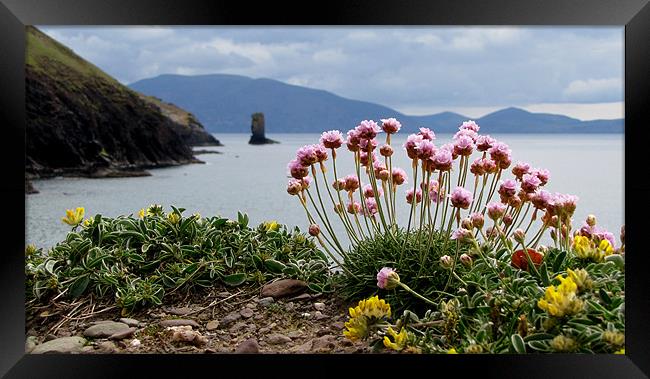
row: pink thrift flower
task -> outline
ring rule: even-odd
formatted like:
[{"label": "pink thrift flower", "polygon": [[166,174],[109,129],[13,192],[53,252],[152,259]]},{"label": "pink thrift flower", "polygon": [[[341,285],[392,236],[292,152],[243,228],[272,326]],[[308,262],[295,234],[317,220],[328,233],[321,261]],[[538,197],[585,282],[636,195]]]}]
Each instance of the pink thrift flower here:
[{"label": "pink thrift flower", "polygon": [[287,185],[287,192],[291,195],[295,195],[299,194],[302,190],[302,184],[301,180],[295,179],[290,179]]},{"label": "pink thrift flower", "polygon": [[471,139],[472,143],[476,142],[479,136],[477,133],[469,129],[460,129],[453,137],[453,139],[456,140],[460,138],[461,137],[466,137]]},{"label": "pink thrift flower", "polygon": [[319,233],[320,235],[320,229],[318,225],[316,224],[311,224],[309,227],[309,234],[312,236],[318,236]]},{"label": "pink thrift flower", "polygon": [[527,163],[523,162],[519,162],[513,167],[512,171],[513,175],[519,180],[522,180],[523,175],[531,173],[530,172],[530,165]]},{"label": "pink thrift flower", "polygon": [[460,242],[466,242],[471,241],[472,237],[472,232],[469,230],[463,228],[459,228],[452,233],[451,239],[453,240],[457,240]]},{"label": "pink thrift flower", "polygon": [[373,165],[375,176],[378,176],[382,170],[387,170],[385,164],[378,160],[376,160],[373,164]]},{"label": "pink thrift flower", "polygon": [[389,145],[385,145],[382,145],[379,150],[381,155],[385,157],[389,157],[393,155],[393,148]]},{"label": "pink thrift flower", "polygon": [[359,188],[359,181],[357,176],[355,175],[348,175],[344,178],[345,182],[345,190],[349,192],[353,192]]},{"label": "pink thrift flower", "polygon": [[384,289],[389,290],[393,289],[397,286],[400,281],[398,274],[391,268],[385,267],[378,272],[377,277],[377,285],[380,289]]},{"label": "pink thrift flower", "polygon": [[488,215],[491,219],[495,221],[499,219],[504,215],[506,208],[507,207],[503,204],[495,202],[491,202],[487,207],[487,211]]},{"label": "pink thrift flower", "polygon": [[333,188],[338,191],[345,189],[346,182],[345,179],[341,178],[332,183]]},{"label": "pink thrift flower", "polygon": [[428,128],[421,127],[420,129],[419,127],[419,131],[418,135],[422,136],[423,139],[426,140],[432,141],[436,139],[435,134],[435,133]]},{"label": "pink thrift flower", "polygon": [[455,153],[459,155],[465,156],[469,156],[472,152],[474,147],[472,138],[465,135],[462,135],[456,139],[453,145]]},{"label": "pink thrift flower", "polygon": [[477,176],[481,176],[485,174],[485,169],[483,165],[483,159],[481,158],[477,158],[470,166],[470,172],[475,175]]},{"label": "pink thrift flower", "polygon": [[315,144],[311,146],[313,146],[317,159],[318,162],[322,162],[328,159],[328,155],[327,149],[324,145],[320,144]]},{"label": "pink thrift flower", "polygon": [[363,120],[356,128],[358,135],[360,139],[374,139],[381,130],[377,123],[371,120]]},{"label": "pink thrift flower", "polygon": [[483,167],[484,169],[487,174],[494,174],[498,172],[498,167],[496,163],[496,162],[489,158],[484,158],[482,159]]},{"label": "pink thrift flower", "polygon": [[434,155],[436,148],[434,144],[429,140],[425,139],[415,144],[415,148],[418,159],[424,160],[428,159]]},{"label": "pink thrift flower", "polygon": [[498,190],[498,192],[502,197],[503,198],[508,199],[511,197],[515,196],[517,192],[517,184],[514,180],[508,179],[507,178],[500,186]]},{"label": "pink thrift flower", "polygon": [[461,126],[458,128],[461,130],[470,130],[474,132],[478,132],[480,128],[478,124],[474,121],[473,120],[470,120],[463,122]]},{"label": "pink thrift flower", "polygon": [[471,192],[461,187],[456,187],[453,191],[451,195],[451,200],[452,206],[464,209],[468,208],[473,199]]},{"label": "pink thrift flower", "polygon": [[365,199],[366,208],[365,213],[366,216],[373,216],[377,213],[378,209],[377,203],[375,199],[373,197],[369,197]]},{"label": "pink thrift flower", "polygon": [[[406,191],[406,200],[408,204],[412,204],[414,195],[413,197],[414,192],[413,189],[410,189]],[[415,198],[416,204],[421,202],[422,200],[422,191],[418,188],[416,192],[415,190]]]},{"label": "pink thrift flower", "polygon": [[489,135],[479,135],[476,141],[477,150],[483,152],[484,152],[490,149],[497,141]]},{"label": "pink thrift flower", "polygon": [[[373,197],[375,197],[375,193],[372,187],[372,185],[368,184],[367,184],[363,186],[364,196],[368,198]],[[378,196],[380,197],[383,196],[383,189],[380,187],[377,188],[378,192]]]},{"label": "pink thrift flower", "polygon": [[418,158],[417,157],[417,151],[416,146],[419,142],[423,141],[423,137],[420,135],[412,134],[407,137],[407,140],[403,146],[407,152],[408,157],[412,159]]},{"label": "pink thrift flower", "polygon": [[314,148],[315,145],[305,145],[297,150],[296,156],[298,161],[304,166],[308,167],[317,162],[318,160],[317,154]]},{"label": "pink thrift flower", "polygon": [[382,130],[388,134],[393,134],[398,132],[401,128],[401,123],[397,120],[394,118],[389,118],[387,119],[381,119],[382,125]]},{"label": "pink thrift flower", "polygon": [[362,208],[360,203],[355,201],[353,202],[352,202],[347,205],[347,209],[348,213],[353,214],[358,214],[361,210]]},{"label": "pink thrift flower", "polygon": [[407,177],[406,173],[403,169],[399,168],[393,168],[392,173],[392,179],[394,184],[397,185],[401,185],[405,183]]},{"label": "pink thrift flower", "polygon": [[541,180],[536,176],[529,174],[524,174],[522,178],[521,187],[525,192],[530,193],[535,192],[540,185],[541,184]]},{"label": "pink thrift flower", "polygon": [[386,169],[382,169],[384,170],[379,171],[377,175],[377,179],[384,181],[385,181],[389,180],[390,174],[390,172]]},{"label": "pink thrift flower", "polygon": [[547,208],[549,199],[550,199],[551,195],[551,194],[543,190],[541,190],[534,193],[529,197],[533,205],[536,209],[543,209]]},{"label": "pink thrift flower", "polygon": [[378,143],[376,139],[361,139],[359,146],[361,150],[361,151],[366,152],[370,149],[370,151],[373,151],[378,145]]},{"label": "pink thrift flower", "polygon": [[320,143],[327,148],[332,149],[336,149],[342,146],[345,141],[341,132],[337,130],[333,130],[322,133],[320,140]]},{"label": "pink thrift flower", "polygon": [[484,219],[483,214],[478,212],[475,212],[470,215],[470,219],[474,228],[480,229],[483,227],[484,223]]},{"label": "pink thrift flower", "polygon": [[354,129],[347,132],[347,136],[346,143],[348,150],[354,152],[359,150],[359,146],[360,140],[359,135],[356,129]]},{"label": "pink thrift flower", "polygon": [[311,177],[307,176],[301,179],[302,189],[304,190],[308,189],[310,185],[312,180]]},{"label": "pink thrift flower", "polygon": [[550,177],[550,172],[546,169],[535,169],[531,171],[531,174],[537,176],[537,177],[541,182],[540,186],[543,186],[547,184]]},{"label": "pink thrift flower", "polygon": [[288,170],[291,176],[292,177],[296,179],[300,179],[308,175],[309,174],[309,170],[308,168],[303,166],[297,159],[293,159],[295,160],[290,161],[287,167]]},{"label": "pink thrift flower", "polygon": [[433,158],[433,161],[436,168],[441,171],[449,171],[452,167],[453,161],[453,157],[451,152],[447,149],[441,149],[443,148],[437,150]]},{"label": "pink thrift flower", "polygon": [[368,161],[371,160],[373,165],[377,160],[377,158],[375,153],[373,152],[369,154],[366,152],[362,151],[361,150],[359,159],[362,166],[367,166],[372,163]]},{"label": "pink thrift flower", "polygon": [[496,162],[500,168],[507,168],[511,161],[511,150],[507,144],[500,142],[496,142],[488,151],[492,160]]}]

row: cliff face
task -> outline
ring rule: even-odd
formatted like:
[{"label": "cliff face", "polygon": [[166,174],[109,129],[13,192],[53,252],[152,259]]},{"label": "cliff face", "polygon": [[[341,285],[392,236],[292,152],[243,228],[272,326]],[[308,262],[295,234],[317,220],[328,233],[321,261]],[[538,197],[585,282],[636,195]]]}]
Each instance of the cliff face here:
[{"label": "cliff face", "polygon": [[177,132],[178,126],[155,107],[141,99],[138,94],[124,86],[59,43],[32,27],[27,27],[26,84],[26,174],[27,178],[60,175],[101,177],[106,176],[147,175],[142,169],[189,163],[196,161],[189,146]]},{"label": "cliff face", "polygon": [[206,131],[203,125],[198,121],[194,115],[182,109],[171,103],[164,102],[160,99],[152,96],[148,96],[143,94],[139,94],[140,98],[151,104],[155,105],[161,112],[164,115],[173,121],[175,129],[180,136],[184,139],[186,143],[192,146],[223,146],[219,140]]}]

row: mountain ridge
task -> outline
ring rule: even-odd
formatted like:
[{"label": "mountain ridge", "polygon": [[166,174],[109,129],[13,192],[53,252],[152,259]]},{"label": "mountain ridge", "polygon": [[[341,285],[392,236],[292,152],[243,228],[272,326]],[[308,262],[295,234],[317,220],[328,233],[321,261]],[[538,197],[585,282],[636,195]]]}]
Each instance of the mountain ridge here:
[{"label": "mountain ridge", "polygon": [[[458,125],[470,118],[454,112],[446,111],[430,115],[407,115],[383,105],[361,100],[349,99],[325,90],[295,85],[268,78],[253,78],[241,75],[225,74],[187,75],[163,74],[155,77],[143,79],[129,84],[131,88],[179,105],[197,115],[209,132],[216,133],[248,133],[250,124],[250,114],[263,111],[267,119],[267,131],[271,133],[310,133],[333,129],[350,129],[363,119],[395,117],[400,120],[406,132],[412,132],[422,125],[442,133],[456,131]],[[475,119],[486,133],[620,133],[624,131],[624,119],[582,121],[568,116],[546,113],[535,113],[514,107],[508,107]]]}]

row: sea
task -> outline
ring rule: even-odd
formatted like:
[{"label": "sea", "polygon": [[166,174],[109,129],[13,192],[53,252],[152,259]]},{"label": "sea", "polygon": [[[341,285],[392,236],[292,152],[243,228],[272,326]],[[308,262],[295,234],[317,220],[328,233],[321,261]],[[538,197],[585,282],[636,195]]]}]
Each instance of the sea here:
[{"label": "sea", "polygon": [[[194,164],[150,170],[152,176],[144,177],[92,179],[60,177],[33,181],[34,186],[40,193],[26,195],[25,243],[48,249],[64,239],[71,228],[60,221],[66,209],[85,207],[87,217],[98,214],[110,217],[121,215],[137,215],[139,210],[153,204],[161,204],[167,211],[173,206],[185,208],[185,216],[197,212],[204,216],[216,215],[236,220],[238,212],[247,213],[253,226],[271,220],[306,231],[309,223],[297,197],[286,194],[287,164],[295,155],[295,151],[303,145],[317,143],[319,138],[318,134],[268,134],[269,139],[279,140],[280,144],[248,145],[249,134],[219,134],[215,136],[225,145],[221,147],[198,147],[194,150],[216,150],[221,154],[201,154],[196,156],[205,164]],[[598,224],[617,235],[624,222],[624,134],[505,134],[491,136],[508,144],[512,150],[514,164],[519,161],[529,162],[532,167],[549,169],[551,176],[544,190],[578,195],[579,199],[573,222],[574,227],[579,227],[590,213],[596,215]],[[393,135],[392,144],[395,150],[393,166],[403,168],[409,175],[408,183],[398,188],[398,224],[406,226],[408,207],[404,197],[405,191],[413,186],[410,160],[402,148],[407,134]],[[338,150],[337,171],[339,177],[353,173],[353,155],[344,147]],[[324,202],[337,233],[344,234],[344,230],[331,211],[332,205],[325,189],[320,183]],[[438,134],[436,146],[452,141],[452,134]],[[333,172],[330,158],[327,162],[327,180],[333,182]],[[465,188],[473,191],[473,180],[468,179]],[[478,152],[474,152],[472,159],[480,156]],[[504,178],[513,178],[509,172]]]}]

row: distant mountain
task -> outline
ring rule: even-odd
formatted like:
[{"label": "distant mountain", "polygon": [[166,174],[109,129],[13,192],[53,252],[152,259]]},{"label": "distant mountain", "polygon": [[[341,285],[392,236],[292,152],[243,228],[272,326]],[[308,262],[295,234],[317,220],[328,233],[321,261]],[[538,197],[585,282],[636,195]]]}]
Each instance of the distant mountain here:
[{"label": "distant mountain", "polygon": [[[453,112],[422,116],[405,115],[391,108],[374,103],[344,98],[327,91],[292,85],[269,79],[254,79],[244,76],[220,74],[186,76],[166,74],[138,81],[128,85],[133,89],[148,95],[156,96],[168,102],[172,102],[194,113],[211,133],[250,133],[251,113],[264,112],[266,119],[266,131],[272,133],[319,132],[332,129],[347,130],[357,125],[361,120],[394,117],[400,120],[406,132],[411,132],[422,126],[428,127],[440,133],[457,131],[458,125],[469,118]],[[508,108],[493,113],[476,120],[485,133],[618,133],[623,132],[623,120],[602,120],[585,122],[564,116],[532,113],[516,108]]]},{"label": "distant mountain", "polygon": [[26,31],[26,146],[25,169],[27,178],[55,176],[59,175],[96,177],[148,175],[143,169],[196,162],[190,145],[180,133],[189,128],[174,121],[150,101],[143,100],[139,94],[123,85],[95,66],[77,55],[71,50],[33,27],[27,26]]}]

